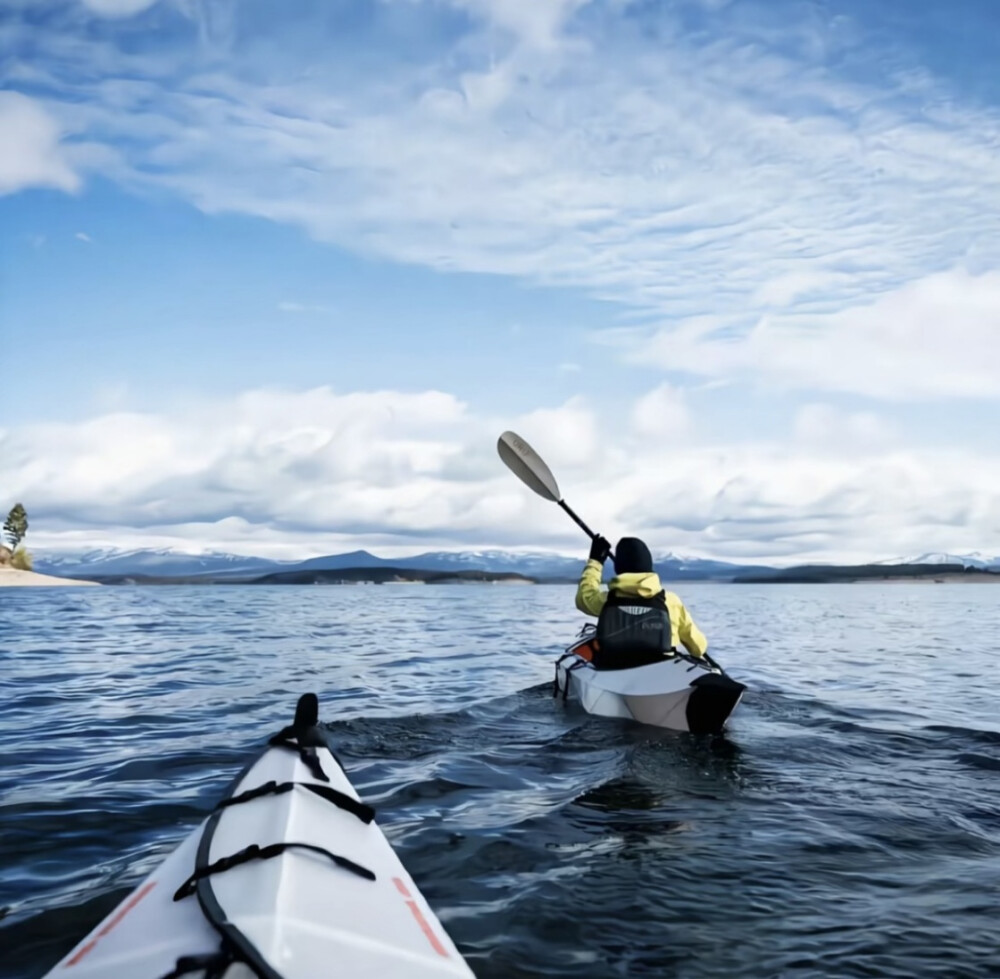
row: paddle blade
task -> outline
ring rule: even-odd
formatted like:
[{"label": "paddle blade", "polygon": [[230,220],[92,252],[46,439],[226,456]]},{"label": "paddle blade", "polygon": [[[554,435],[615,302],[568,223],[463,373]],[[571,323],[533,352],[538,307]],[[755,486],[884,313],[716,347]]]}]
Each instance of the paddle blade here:
[{"label": "paddle blade", "polygon": [[553,502],[558,502],[561,498],[558,486],[553,475],[545,463],[526,441],[513,432],[507,431],[502,434],[498,440],[497,448],[501,459],[516,476],[537,494]]}]

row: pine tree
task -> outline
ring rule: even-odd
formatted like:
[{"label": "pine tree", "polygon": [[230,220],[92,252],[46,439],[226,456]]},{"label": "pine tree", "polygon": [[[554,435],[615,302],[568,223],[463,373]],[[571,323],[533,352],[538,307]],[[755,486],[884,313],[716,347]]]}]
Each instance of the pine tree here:
[{"label": "pine tree", "polygon": [[26,534],[29,526],[26,511],[21,503],[17,503],[10,511],[3,525],[3,537],[0,541],[0,564],[6,564],[10,561],[12,554]]}]

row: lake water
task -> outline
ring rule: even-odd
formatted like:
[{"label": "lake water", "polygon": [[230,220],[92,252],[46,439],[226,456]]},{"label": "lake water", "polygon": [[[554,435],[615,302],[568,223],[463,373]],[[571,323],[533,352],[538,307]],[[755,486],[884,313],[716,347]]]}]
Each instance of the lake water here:
[{"label": "lake water", "polygon": [[0,589],[0,976],[37,978],[102,917],[202,819],[249,754],[289,719],[299,693],[315,690],[348,773],[478,977],[1000,977],[1000,717],[995,694],[1000,621],[1000,588],[933,584],[742,586],[701,584],[678,588],[728,672],[751,686],[724,737],[698,738],[572,713],[551,698],[552,661],[583,623],[567,587],[466,586]]}]

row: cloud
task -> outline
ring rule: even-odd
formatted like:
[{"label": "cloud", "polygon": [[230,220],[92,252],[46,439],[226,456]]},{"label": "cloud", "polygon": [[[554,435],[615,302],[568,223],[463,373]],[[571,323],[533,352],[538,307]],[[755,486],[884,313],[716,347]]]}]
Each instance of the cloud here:
[{"label": "cloud", "polygon": [[587,4],[590,0],[449,0],[452,6],[468,12],[477,18],[511,33],[518,41],[531,47],[547,51],[561,43],[563,28],[577,10]]},{"label": "cloud", "polygon": [[73,236],[80,241],[86,243],[92,243],[93,240],[90,236],[83,232],[78,232]]},{"label": "cloud", "polygon": [[802,406],[798,411],[794,421],[794,437],[796,441],[817,449],[828,448],[834,451],[850,453],[860,449],[869,450],[899,442],[895,427],[878,413],[868,411],[844,412],[824,403],[813,403]]},{"label": "cloud", "polygon": [[323,305],[315,304],[305,304],[297,302],[287,301],[278,302],[277,310],[288,313],[306,314],[313,313],[328,314],[334,312],[331,308]]},{"label": "cloud", "polygon": [[683,391],[669,384],[665,383],[637,399],[632,412],[632,425],[641,436],[665,439],[685,434],[690,430],[692,421]]},{"label": "cloud", "polygon": [[577,395],[556,409],[539,409],[523,415],[518,421],[517,431],[525,430],[539,433],[531,441],[534,446],[553,465],[569,469],[586,467],[596,461],[601,449],[596,416],[587,406],[583,398]]},{"label": "cloud", "polygon": [[107,414],[124,411],[131,396],[131,390],[129,384],[123,381],[101,383],[95,390],[93,398],[93,409],[102,414]]},{"label": "cloud", "polygon": [[[310,8],[282,20],[282,47],[259,45],[264,28],[237,9],[213,34],[189,7],[163,7],[174,28],[157,54],[136,55],[114,39],[80,46],[67,33],[42,44],[50,104],[89,147],[88,164],[133,188],[165,189],[211,213],[235,212],[300,226],[316,237],[369,255],[438,269],[511,275],[544,284],[579,287],[659,319],[663,339],[650,342],[661,364],[690,371],[714,377],[735,375],[891,397],[997,396],[974,348],[993,313],[967,305],[956,318],[969,333],[948,347],[947,371],[925,371],[945,341],[921,336],[900,368],[877,366],[895,336],[926,331],[919,299],[935,289],[993,288],[990,276],[1000,265],[1000,113],[961,98],[946,84],[907,62],[906,52],[859,41],[862,31],[846,17],[825,25],[804,8],[789,9],[780,30],[740,5],[697,4],[630,11],[618,4],[453,0],[470,22],[460,31],[436,3],[421,6],[422,42],[406,57],[374,66],[358,62],[347,40],[332,38],[337,57],[316,58]],[[941,311],[949,296],[930,296]],[[852,356],[835,355],[844,340]]]},{"label": "cloud", "polygon": [[[168,416],[122,412],[103,415],[81,424],[31,426],[3,440],[3,457],[12,470],[6,483],[32,497],[39,509],[54,508],[84,522],[106,523],[111,519],[133,527],[235,516],[302,527],[326,522],[362,525],[376,517],[389,529],[399,522],[393,507],[410,514],[414,526],[421,522],[419,499],[433,510],[432,476],[454,448],[433,434],[462,423],[464,408],[450,396],[431,392],[413,395],[376,392],[336,395],[324,388],[295,394],[264,390],[249,392],[233,402],[199,405]],[[388,487],[400,488],[390,504],[384,496]]]},{"label": "cloud", "polygon": [[114,18],[121,18],[128,17],[154,6],[159,0],[82,0],[83,4],[93,12],[105,17]]},{"label": "cloud", "polygon": [[743,336],[736,339],[708,323],[690,323],[678,329],[662,329],[642,339],[632,330],[633,361],[711,377],[756,378],[799,389],[853,392],[884,400],[951,398],[1000,399],[1000,271],[976,275],[957,269],[924,277],[878,297],[875,301],[821,316],[813,315],[764,316]]},{"label": "cloud", "polygon": [[[533,494],[502,466],[494,449],[498,432],[510,427],[528,439],[550,464],[568,501],[592,527],[612,537],[628,532],[645,537],[656,550],[677,550],[722,558],[790,563],[807,560],[870,559],[926,550],[1000,552],[1000,454],[952,449],[905,450],[889,429],[865,416],[816,405],[799,412],[796,446],[762,439],[745,443],[659,438],[622,424],[621,414],[601,418],[578,399],[511,419],[478,414],[448,393],[377,391],[342,393],[322,388],[307,391],[261,390],[157,413],[110,411],[80,423],[35,424],[0,430],[0,485],[29,508],[33,532],[48,544],[168,542],[287,555],[365,546],[394,551],[432,547],[505,546],[582,551],[585,540],[557,508]],[[645,418],[651,408],[676,407],[676,391],[660,386],[621,406],[626,417]],[[831,451],[835,438],[846,438],[848,451]]]},{"label": "cloud", "polygon": [[13,91],[0,91],[0,196],[35,187],[51,187],[66,191],[76,191],[80,185],[80,179],[70,165],[60,144],[62,132],[58,122],[39,101]]}]

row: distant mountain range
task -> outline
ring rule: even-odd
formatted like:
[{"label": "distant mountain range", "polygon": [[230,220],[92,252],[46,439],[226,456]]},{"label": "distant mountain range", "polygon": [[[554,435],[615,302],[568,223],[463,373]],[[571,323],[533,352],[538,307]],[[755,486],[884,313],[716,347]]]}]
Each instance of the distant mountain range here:
[{"label": "distant mountain range", "polygon": [[[73,577],[116,577],[125,576],[203,578],[207,580],[242,579],[280,573],[321,572],[363,569],[399,569],[441,573],[480,572],[517,575],[544,581],[578,579],[587,556],[573,557],[543,552],[518,552],[498,550],[466,551],[434,551],[406,558],[382,558],[363,550],[313,558],[302,561],[280,561],[215,552],[194,555],[163,549],[143,549],[135,550],[99,549],[79,553],[35,552],[34,566],[38,572]],[[676,580],[730,580],[735,574],[773,570],[765,566],[735,564],[667,553],[656,560],[656,569],[662,576]]]},{"label": "distant mountain range", "polygon": [[190,576],[195,575],[253,575],[290,567],[294,564],[217,552],[207,552],[200,554],[187,554],[167,549],[140,549],[134,550],[96,549],[83,552],[34,552],[34,569],[40,573],[84,577],[89,574],[112,575],[130,575],[134,574]]},{"label": "distant mountain range", "polygon": [[[258,579],[268,576],[268,580],[332,580],[328,572],[349,571],[354,581],[364,569],[383,572],[372,577],[383,581],[391,570],[420,571],[426,581],[437,575],[469,577],[471,573],[518,576],[539,581],[576,581],[586,559],[543,552],[518,552],[498,550],[464,551],[433,551],[407,558],[382,558],[362,550],[295,561],[282,561],[217,552],[188,554],[168,549],[99,549],[83,552],[35,552],[34,566],[38,572],[70,577],[122,580],[129,577],[163,580],[180,577],[188,581],[225,581]],[[654,568],[666,581],[792,580],[805,580],[799,572],[805,571],[810,581],[827,574],[833,580],[843,580],[845,574],[864,567],[863,577],[877,577],[892,568],[912,565],[912,570],[904,573],[930,574],[936,568],[1000,571],[1000,559],[975,552],[963,555],[928,553],[914,557],[883,560],[860,566],[813,565],[801,568],[779,569],[764,565],[748,565],[668,554],[657,557]]]}]

